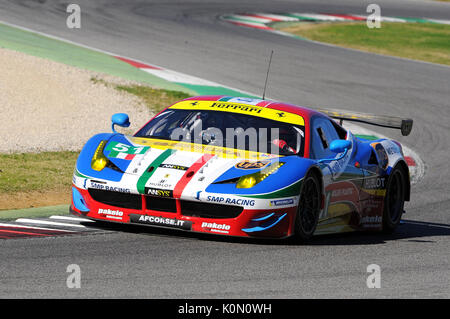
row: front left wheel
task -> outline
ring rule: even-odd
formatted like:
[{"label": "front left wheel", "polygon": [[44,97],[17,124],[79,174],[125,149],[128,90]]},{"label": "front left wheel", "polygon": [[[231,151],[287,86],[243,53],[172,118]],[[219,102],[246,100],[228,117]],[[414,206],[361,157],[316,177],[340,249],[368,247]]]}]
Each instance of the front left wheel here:
[{"label": "front left wheel", "polygon": [[304,179],[301,190],[295,223],[295,237],[302,242],[309,240],[313,235],[316,229],[320,212],[321,200],[321,192],[319,178],[314,174],[308,174]]}]

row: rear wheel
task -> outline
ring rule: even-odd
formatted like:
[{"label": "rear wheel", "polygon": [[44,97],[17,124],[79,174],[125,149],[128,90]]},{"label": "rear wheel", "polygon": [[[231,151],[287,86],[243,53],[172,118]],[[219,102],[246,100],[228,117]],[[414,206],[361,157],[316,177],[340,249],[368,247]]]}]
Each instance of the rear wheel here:
[{"label": "rear wheel", "polygon": [[400,222],[404,210],[405,194],[405,173],[400,167],[396,166],[393,170],[389,177],[387,185],[385,200],[384,204],[383,221],[383,231],[388,233],[392,233],[396,228]]},{"label": "rear wheel", "polygon": [[304,242],[308,240],[312,237],[317,226],[320,211],[321,197],[320,183],[318,177],[313,174],[308,174],[305,178],[301,189],[299,202],[295,224],[295,237],[299,240]]}]

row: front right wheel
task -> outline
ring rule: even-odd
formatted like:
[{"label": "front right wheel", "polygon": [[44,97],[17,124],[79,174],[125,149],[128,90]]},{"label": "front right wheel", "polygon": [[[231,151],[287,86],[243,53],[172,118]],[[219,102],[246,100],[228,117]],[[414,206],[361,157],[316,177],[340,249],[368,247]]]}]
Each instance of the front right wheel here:
[{"label": "front right wheel", "polygon": [[404,211],[405,193],[405,173],[400,167],[396,166],[393,170],[389,177],[386,190],[386,194],[384,203],[383,220],[383,231],[387,233],[392,233],[396,228],[400,222],[402,215]]}]

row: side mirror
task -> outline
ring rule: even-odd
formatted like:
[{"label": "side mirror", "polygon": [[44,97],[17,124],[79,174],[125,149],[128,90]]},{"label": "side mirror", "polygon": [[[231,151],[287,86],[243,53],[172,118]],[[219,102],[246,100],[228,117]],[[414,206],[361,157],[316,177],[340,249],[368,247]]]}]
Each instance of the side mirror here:
[{"label": "side mirror", "polygon": [[128,127],[130,126],[129,117],[126,113],[116,113],[111,117],[112,125],[112,131],[115,133],[117,133],[115,129],[115,125],[118,125],[122,127]]},{"label": "side mirror", "polygon": [[343,153],[342,155],[337,158],[329,158],[321,159],[317,162],[321,163],[333,161],[342,159],[343,158],[347,155],[349,149],[351,148],[352,144],[350,141],[346,140],[339,139],[337,140],[333,140],[330,145],[330,150],[335,153]]},{"label": "side mirror", "polygon": [[347,140],[337,139],[339,140],[333,140],[330,145],[330,150],[335,153],[341,153],[351,148],[351,142]]}]

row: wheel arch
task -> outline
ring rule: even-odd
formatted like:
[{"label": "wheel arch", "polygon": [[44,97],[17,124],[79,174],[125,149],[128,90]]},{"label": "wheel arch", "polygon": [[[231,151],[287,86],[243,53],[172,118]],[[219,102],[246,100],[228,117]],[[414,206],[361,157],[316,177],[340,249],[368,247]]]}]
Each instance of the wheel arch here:
[{"label": "wheel arch", "polygon": [[322,210],[324,206],[325,197],[324,196],[325,192],[324,187],[323,176],[322,172],[318,166],[312,165],[307,171],[305,175],[305,177],[309,174],[313,174],[317,177],[320,184],[321,198],[321,204],[320,206]]},{"label": "wheel arch", "polygon": [[410,178],[409,169],[406,162],[402,159],[395,164],[394,169],[398,167],[404,172],[405,178],[404,182],[405,192],[405,198],[404,196],[405,201],[410,201],[410,197],[411,187]]}]

